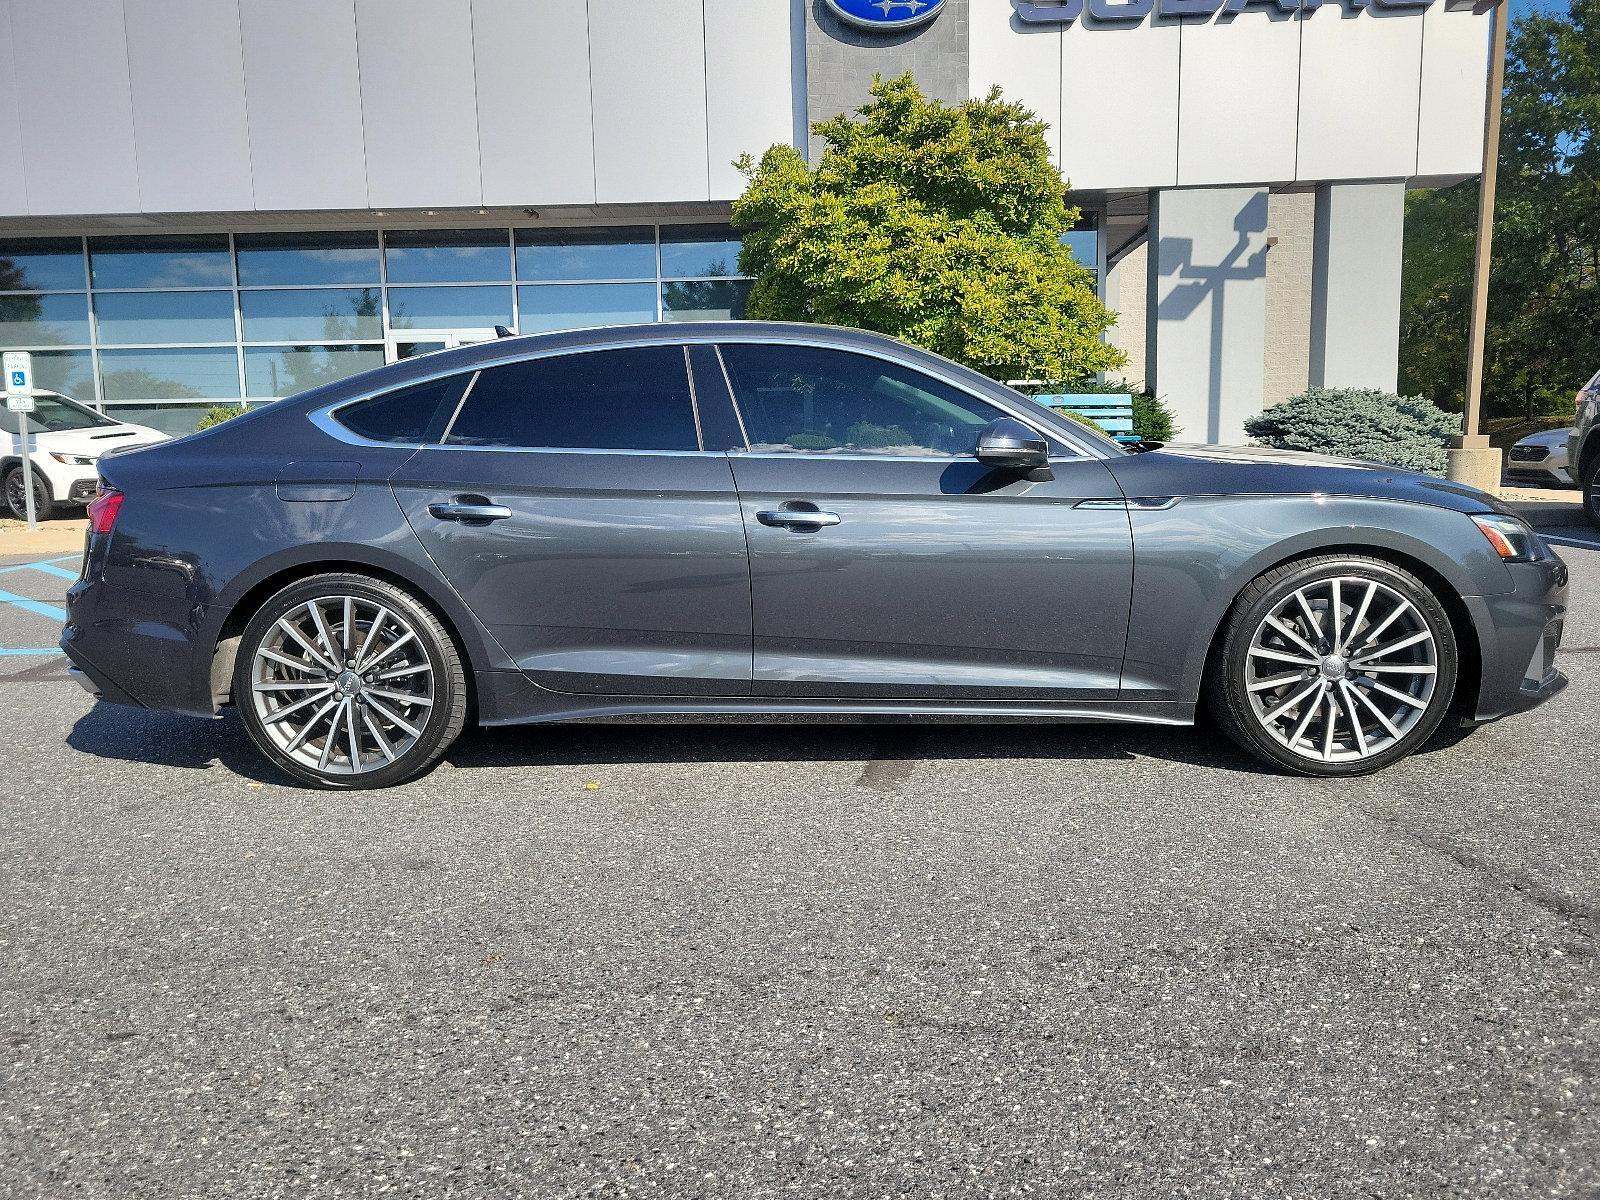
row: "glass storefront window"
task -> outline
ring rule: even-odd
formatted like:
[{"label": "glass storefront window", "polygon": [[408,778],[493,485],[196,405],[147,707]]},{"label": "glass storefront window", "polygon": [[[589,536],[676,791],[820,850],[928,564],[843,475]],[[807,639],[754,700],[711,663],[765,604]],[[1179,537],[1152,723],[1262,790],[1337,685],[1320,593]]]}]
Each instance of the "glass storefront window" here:
[{"label": "glass storefront window", "polygon": [[391,329],[484,328],[512,324],[511,287],[454,286],[414,287],[390,288],[388,296]]},{"label": "glass storefront window", "polygon": [[662,319],[666,321],[689,321],[743,319],[750,286],[747,280],[700,280],[667,282],[662,285]]},{"label": "glass storefront window", "polygon": [[738,260],[741,243],[738,237],[725,226],[692,225],[688,226],[662,226],[661,231],[661,271],[664,278],[688,278],[734,276],[739,274]]},{"label": "glass storefront window", "polygon": [[119,405],[106,406],[106,415],[117,420],[156,429],[173,437],[181,436],[195,431],[199,420],[209,406],[205,404]]},{"label": "glass storefront window", "polygon": [[236,353],[232,347],[100,351],[102,394],[106,402],[159,399],[217,399],[238,398],[239,382]]},{"label": "glass storefront window", "polygon": [[295,345],[297,346],[249,347],[245,350],[246,393],[253,398],[282,398],[384,365],[383,346],[329,345]]},{"label": "glass storefront window", "polygon": [[654,284],[544,284],[519,287],[520,332],[525,334],[596,326],[650,322],[656,320],[656,297]]},{"label": "glass storefront window", "polygon": [[86,286],[82,242],[77,238],[28,238],[0,240],[0,291],[21,290],[84,290]]},{"label": "glass storefront window", "polygon": [[633,229],[517,230],[516,268],[519,280],[652,280],[656,273],[655,239],[653,226]]},{"label": "glass storefront window", "polygon": [[0,345],[15,347],[80,344],[87,345],[90,341],[87,295],[80,294],[26,294],[0,295]]},{"label": "glass storefront window", "polygon": [[92,284],[97,289],[124,288],[232,287],[233,271],[227,235],[159,237],[140,236],[91,238],[89,244]]},{"label": "glass storefront window", "polygon": [[383,336],[381,292],[373,288],[243,291],[240,296],[245,341],[316,340],[381,340]]},{"label": "glass storefront window", "polygon": [[57,392],[84,403],[95,403],[92,355],[87,349],[66,351],[33,351],[32,358],[36,388]]},{"label": "glass storefront window", "polygon": [[380,277],[378,238],[375,232],[310,234],[239,234],[235,239],[240,287],[296,285],[378,284]]},{"label": "glass storefront window", "polygon": [[401,231],[385,234],[386,277],[390,284],[510,281],[512,277],[510,244],[506,229]]},{"label": "glass storefront window", "polygon": [[109,345],[137,345],[167,343],[233,342],[236,338],[232,294],[228,292],[176,292],[96,293],[94,306],[98,343]]}]

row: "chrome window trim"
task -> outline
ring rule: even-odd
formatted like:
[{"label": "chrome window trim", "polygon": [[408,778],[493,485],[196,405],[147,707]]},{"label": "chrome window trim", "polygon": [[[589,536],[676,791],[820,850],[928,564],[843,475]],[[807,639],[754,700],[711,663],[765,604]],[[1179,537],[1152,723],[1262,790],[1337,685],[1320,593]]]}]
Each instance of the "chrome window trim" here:
[{"label": "chrome window trim", "polygon": [[[1076,453],[1052,456],[1052,460],[1109,459],[1063,432],[1040,428],[1033,416],[1019,407],[978,392],[964,382],[944,372],[906,359],[880,347],[851,345],[825,339],[790,336],[695,335],[681,329],[673,336],[618,339],[511,354],[490,361],[441,369],[325,405],[307,412],[307,418],[323,433],[346,444],[377,448],[437,449],[540,453],[747,454],[751,451],[673,451],[600,448],[471,447],[433,442],[376,442],[359,436],[336,421],[336,414],[343,409],[401,389],[425,384],[442,378],[551,357],[639,347],[709,345],[718,351],[729,393],[743,429],[742,414],[720,355],[721,344],[790,345],[866,355],[931,377],[1017,420],[1039,435]],[[894,461],[893,455],[865,455],[875,461]],[[964,456],[941,456],[927,461],[951,461]],[[806,452],[798,451],[774,455],[786,459]]]}]

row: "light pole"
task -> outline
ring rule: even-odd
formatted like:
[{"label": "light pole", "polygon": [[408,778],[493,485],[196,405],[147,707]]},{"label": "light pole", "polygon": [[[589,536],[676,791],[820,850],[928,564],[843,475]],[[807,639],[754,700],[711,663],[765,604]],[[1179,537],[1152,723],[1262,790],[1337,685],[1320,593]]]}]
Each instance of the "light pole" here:
[{"label": "light pole", "polygon": [[1498,492],[1501,476],[1501,454],[1480,431],[1485,339],[1506,54],[1509,0],[1496,0],[1492,12],[1493,27],[1487,87],[1482,170],[1476,236],[1468,347],[1468,373],[1462,434],[1452,440],[1448,453],[1448,478]]}]

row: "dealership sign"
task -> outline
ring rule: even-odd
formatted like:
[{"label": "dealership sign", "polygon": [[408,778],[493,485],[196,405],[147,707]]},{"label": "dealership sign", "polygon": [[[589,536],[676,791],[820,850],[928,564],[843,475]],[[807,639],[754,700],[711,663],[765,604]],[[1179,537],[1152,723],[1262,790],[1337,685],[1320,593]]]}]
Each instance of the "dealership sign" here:
[{"label": "dealership sign", "polygon": [[843,21],[858,27],[881,32],[891,32],[911,28],[932,19],[945,5],[946,0],[826,0],[828,8]]},{"label": "dealership sign", "polygon": [[[1031,24],[1063,24],[1077,21],[1086,12],[1099,23],[1130,24],[1139,22],[1153,13],[1168,17],[1209,17],[1220,12],[1237,14],[1253,6],[1286,13],[1311,12],[1321,7],[1325,0],[1062,0],[1058,3],[1035,3],[1028,0],[1012,0],[1018,20]],[[1434,0],[1326,0],[1334,7],[1342,6],[1353,14],[1367,8],[1395,11],[1417,11],[1428,7]]]}]

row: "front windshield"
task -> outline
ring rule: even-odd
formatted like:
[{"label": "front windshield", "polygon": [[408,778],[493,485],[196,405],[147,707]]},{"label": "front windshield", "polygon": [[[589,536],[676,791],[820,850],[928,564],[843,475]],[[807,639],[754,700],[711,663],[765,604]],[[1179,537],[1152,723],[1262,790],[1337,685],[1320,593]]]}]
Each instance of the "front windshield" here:
[{"label": "front windshield", "polygon": [[[112,426],[117,423],[64,395],[35,395],[33,412],[28,415],[30,432],[65,432]],[[8,432],[15,433],[19,431],[19,414],[5,412],[0,415]]]}]

